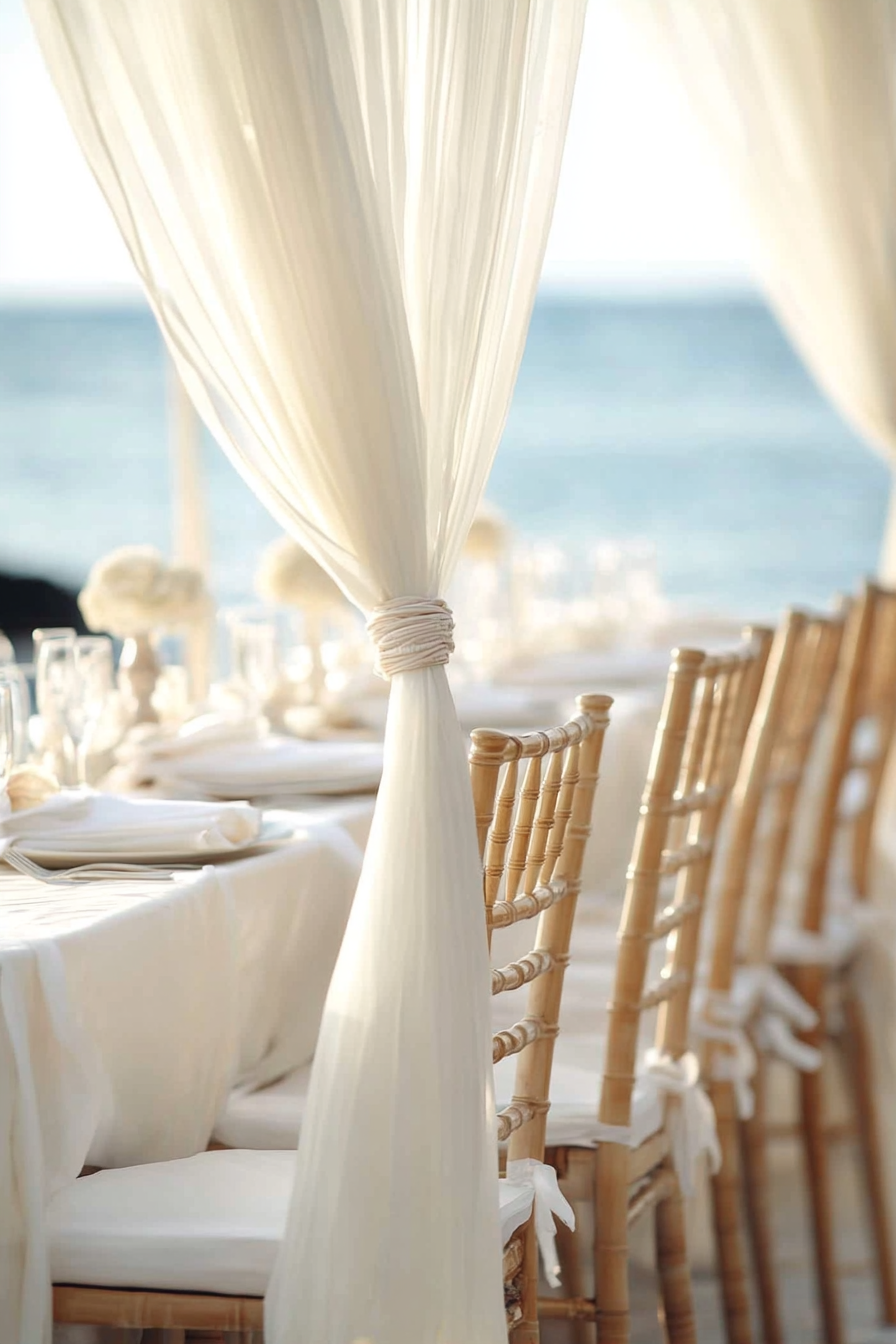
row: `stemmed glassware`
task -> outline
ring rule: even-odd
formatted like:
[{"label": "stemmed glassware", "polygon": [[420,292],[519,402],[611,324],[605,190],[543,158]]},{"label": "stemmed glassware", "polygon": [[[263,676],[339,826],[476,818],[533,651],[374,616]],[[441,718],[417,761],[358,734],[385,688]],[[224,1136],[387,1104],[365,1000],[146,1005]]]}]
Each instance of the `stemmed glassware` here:
[{"label": "stemmed glassware", "polygon": [[247,702],[249,713],[260,714],[276,690],[280,674],[279,632],[275,621],[263,613],[259,615],[236,611],[228,616],[231,673]]},{"label": "stemmed glassware", "polygon": [[76,637],[74,630],[35,631],[37,707],[44,727],[44,749],[53,756],[56,768],[61,773],[69,757],[73,759],[77,784],[82,785],[87,782],[87,761],[95,733],[113,689],[114,670],[111,640],[105,636]]},{"label": "stemmed glassware", "polygon": [[66,724],[69,739],[72,744],[75,756],[78,783],[83,786],[87,781],[87,762],[99,726],[108,705],[114,686],[114,666],[112,640],[105,636],[85,636],[77,639],[75,646],[75,671],[74,692],[67,705]]},{"label": "stemmed glassware", "polygon": [[41,746],[45,759],[60,779],[65,775],[66,751],[65,706],[72,693],[76,634],[74,628],[42,628],[34,631],[35,691],[36,705],[41,727]]},{"label": "stemmed glassware", "polygon": [[31,697],[27,678],[23,669],[13,661],[0,663],[0,685],[8,688],[10,693],[13,731],[13,765],[23,764],[27,759],[29,752],[29,725],[31,710]]},{"label": "stemmed glassware", "polygon": [[14,743],[13,710],[11,688],[7,685],[0,685],[0,794],[5,793],[13,767]]}]

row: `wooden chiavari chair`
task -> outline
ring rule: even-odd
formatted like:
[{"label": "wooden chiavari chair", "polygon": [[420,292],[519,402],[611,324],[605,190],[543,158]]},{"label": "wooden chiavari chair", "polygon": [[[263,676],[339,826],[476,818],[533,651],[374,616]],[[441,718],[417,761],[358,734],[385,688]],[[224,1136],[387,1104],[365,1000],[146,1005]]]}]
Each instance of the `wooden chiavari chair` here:
[{"label": "wooden chiavari chair", "polygon": [[[489,943],[494,930],[540,915],[534,951],[492,972],[493,995],[529,984],[531,998],[526,1018],[494,1036],[493,1058],[517,1055],[517,1083],[513,1100],[498,1116],[498,1139],[509,1140],[509,1162],[541,1161],[544,1149],[544,1118],[548,1109],[552,1054],[570,938],[611,697],[588,694],[578,699],[578,715],[561,727],[517,737],[486,730],[475,732],[470,760],[473,795],[484,865],[484,890]],[[216,1233],[216,1223],[238,1226],[251,1245],[249,1278],[266,1279],[258,1259],[272,1261],[292,1181],[289,1151],[234,1151],[219,1147],[190,1159],[81,1177],[73,1202],[64,1194],[50,1216],[57,1237],[65,1241],[67,1262],[81,1233],[101,1223],[104,1204],[119,1221],[139,1278],[139,1238],[147,1253],[157,1226],[142,1210],[148,1191],[168,1188],[170,1204],[161,1221],[176,1234],[181,1217]],[[190,1290],[179,1277],[172,1289],[107,1287],[81,1281],[54,1286],[54,1320],[61,1323],[102,1325],[124,1330],[164,1331],[165,1344],[183,1344],[194,1336],[234,1339],[263,1330],[263,1286],[258,1293]],[[508,1331],[519,1344],[537,1344],[538,1250],[533,1213],[507,1243],[503,1262]],[[239,1249],[222,1243],[216,1252],[245,1278]],[[78,1197],[90,1181],[104,1183],[86,1207]],[[222,1190],[226,1208],[205,1213],[201,1204],[215,1205]],[[205,1246],[205,1261],[216,1258],[215,1242]],[[102,1256],[94,1252],[98,1279],[102,1279]],[[73,1259],[83,1265],[85,1256],[76,1248]],[[101,1228],[108,1249],[111,1243],[107,1228]]]},{"label": "wooden chiavari chair", "polygon": [[[735,654],[713,657],[691,649],[674,653],[642,804],[619,934],[620,943],[608,1021],[602,1077],[596,1068],[600,1098],[593,1142],[552,1146],[549,1127],[547,1157],[556,1167],[568,1197],[593,1204],[595,1289],[592,1299],[582,1295],[576,1239],[565,1237],[564,1298],[543,1298],[538,1307],[543,1317],[578,1321],[579,1340],[589,1338],[588,1322],[596,1322],[599,1344],[618,1344],[629,1339],[628,1228],[648,1210],[655,1210],[658,1267],[665,1328],[673,1344],[691,1344],[695,1333],[681,1188],[672,1155],[689,1106],[710,1105],[699,1090],[693,1057],[688,1053],[688,1018],[703,908],[720,820],[732,786],[768,650],[769,636],[761,635]],[[638,1069],[643,1019],[658,1008],[653,1061],[646,1071]],[[652,949],[666,944],[666,963],[656,983],[647,984]],[[668,882],[674,884],[670,903],[658,913],[659,896]]]},{"label": "wooden chiavari chair", "polygon": [[[530,985],[525,1017],[493,1036],[493,1062],[516,1055],[515,1085],[512,1100],[498,1112],[498,1138],[507,1142],[508,1175],[514,1162],[543,1161],[554,1044],[558,1031],[561,999],[602,748],[611,698],[590,694],[578,698],[578,716],[559,729],[513,736],[490,729],[473,732],[470,764],[476,820],[482,857],[487,928],[490,949],[494,931],[538,917],[534,950],[492,971],[492,991],[495,996]],[[538,1257],[533,1216],[505,1252],[505,1279],[510,1337],[523,1343],[538,1340],[537,1294]]]},{"label": "wooden chiavari chair", "polygon": [[[817,809],[799,932],[771,940],[778,962],[817,1016],[817,1026],[803,1035],[806,1043],[822,1052],[824,1062],[818,1071],[799,1074],[800,1128],[810,1189],[817,1282],[827,1344],[844,1344],[835,1250],[835,1216],[830,1183],[828,1144],[833,1136],[827,1124],[823,1102],[830,1059],[823,1051],[827,1040],[843,1049],[863,1163],[883,1317],[887,1324],[896,1324],[896,1278],[894,1274],[894,1247],[887,1209],[885,1168],[880,1144],[868,1029],[854,976],[864,935],[857,913],[867,904],[871,842],[884,772],[896,728],[896,593],[867,582],[847,613],[832,692],[830,714],[831,744]],[[859,806],[849,806],[850,787],[860,785]],[[831,1012],[832,999],[840,1008],[840,1023]],[[834,860],[844,858],[840,871]]]},{"label": "wooden chiavari chair", "polygon": [[[702,1071],[716,1114],[722,1164],[712,1180],[714,1226],[727,1336],[730,1344],[750,1344],[754,1337],[741,1219],[746,1197],[761,1307],[763,1344],[780,1344],[781,1332],[767,1208],[768,1188],[762,1136],[765,1057],[762,1036],[754,1036],[753,1113],[742,1117],[736,1076],[746,1057],[748,1072],[753,1061],[744,1033],[762,1010],[769,967],[769,938],[799,790],[827,700],[842,634],[842,620],[788,611],[775,634],[757,706],[749,730],[731,802],[720,880],[712,902],[713,925],[705,1002],[697,1031],[703,1035]],[[746,1181],[741,1164],[739,1130],[744,1125]]]}]

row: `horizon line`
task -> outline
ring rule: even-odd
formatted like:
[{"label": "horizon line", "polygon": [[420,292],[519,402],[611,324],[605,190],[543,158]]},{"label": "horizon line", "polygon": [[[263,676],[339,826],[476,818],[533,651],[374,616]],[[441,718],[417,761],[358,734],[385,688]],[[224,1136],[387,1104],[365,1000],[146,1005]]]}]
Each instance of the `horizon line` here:
[{"label": "horizon line", "polygon": [[[747,277],[721,275],[684,278],[680,276],[620,276],[599,278],[547,277],[540,281],[537,291],[538,298],[590,301],[594,300],[655,301],[662,300],[759,298],[762,291]],[[128,285],[26,285],[0,283],[0,307],[92,307],[96,308],[147,309],[149,304],[139,287]]]}]

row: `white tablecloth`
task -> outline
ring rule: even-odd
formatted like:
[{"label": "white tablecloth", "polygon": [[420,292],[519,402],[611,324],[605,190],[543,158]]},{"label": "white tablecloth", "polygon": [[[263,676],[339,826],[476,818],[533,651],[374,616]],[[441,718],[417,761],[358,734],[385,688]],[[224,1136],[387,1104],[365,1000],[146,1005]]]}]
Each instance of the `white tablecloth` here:
[{"label": "white tablecloth", "polygon": [[113,1166],[184,1156],[204,1149],[226,1090],[236,1081],[266,1081],[311,1058],[328,983],[352,900],[374,801],[367,799],[333,801],[298,815],[296,840],[267,853],[185,875],[163,885],[129,882],[52,887],[0,869],[0,1339],[7,1344],[41,1344],[50,1338],[48,1280],[42,1213],[47,1194],[76,1177],[84,1163]]}]

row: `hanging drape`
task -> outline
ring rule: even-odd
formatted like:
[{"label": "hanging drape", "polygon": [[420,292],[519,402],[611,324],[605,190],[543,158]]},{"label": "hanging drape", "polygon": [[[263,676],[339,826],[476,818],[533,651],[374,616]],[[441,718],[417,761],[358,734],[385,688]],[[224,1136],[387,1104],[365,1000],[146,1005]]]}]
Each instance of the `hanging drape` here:
[{"label": "hanging drape", "polygon": [[275,1344],[342,1344],[364,1337],[384,1344],[496,1344],[504,1338],[491,1084],[488,980],[477,848],[464,752],[444,669],[450,646],[449,618],[438,605],[486,482],[521,356],[551,215],[584,17],[582,0],[28,0],[40,44],[80,143],[119,223],[182,377],[200,412],[258,496],[373,618],[384,668],[394,673],[377,812],[354,909],[329,996],[319,1043],[286,1239],[267,1301],[267,1338]]},{"label": "hanging drape", "polygon": [[[679,75],[689,99],[715,147],[721,172],[730,180],[752,226],[758,266],[772,304],[818,382],[869,443],[881,451],[896,472],[896,7],[891,0],[622,0]],[[885,578],[896,582],[896,490],[880,567]]]}]

